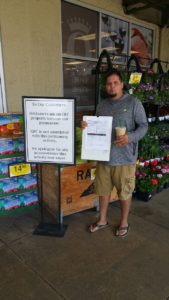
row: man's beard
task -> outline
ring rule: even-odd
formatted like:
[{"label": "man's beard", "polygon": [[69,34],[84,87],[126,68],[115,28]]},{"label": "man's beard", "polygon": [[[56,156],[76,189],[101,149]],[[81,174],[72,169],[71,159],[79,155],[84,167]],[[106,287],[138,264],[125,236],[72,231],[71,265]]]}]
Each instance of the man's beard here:
[{"label": "man's beard", "polygon": [[108,96],[112,98],[113,98],[117,97],[117,93],[107,93]]}]

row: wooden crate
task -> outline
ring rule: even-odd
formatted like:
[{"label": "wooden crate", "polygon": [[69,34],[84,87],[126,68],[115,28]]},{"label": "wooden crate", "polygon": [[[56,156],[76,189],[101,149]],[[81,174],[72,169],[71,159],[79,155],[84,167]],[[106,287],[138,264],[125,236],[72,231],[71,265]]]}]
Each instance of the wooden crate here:
[{"label": "wooden crate", "polygon": [[[95,161],[94,163],[87,163],[80,165],[72,166],[68,166],[61,168],[60,172],[61,194],[61,205],[62,215],[64,216],[68,215],[88,209],[98,206],[98,196],[94,192],[94,176],[96,165]],[[56,165],[43,165],[42,170],[43,192],[43,196],[45,205],[50,212],[55,216],[56,216],[58,208],[58,173]],[[111,196],[111,202],[117,199],[116,189],[113,189]]]},{"label": "wooden crate", "polygon": [[[98,196],[94,192],[94,176],[96,165],[96,163],[86,163],[86,164],[63,168],[61,172],[61,206],[63,215],[67,215],[84,210],[92,208],[98,205]],[[111,201],[117,200],[117,194],[114,188],[111,195]]]},{"label": "wooden crate", "polygon": [[95,168],[95,163],[86,163],[86,164],[69,167],[66,167],[61,170],[61,207],[64,215],[72,214],[73,213],[91,208],[95,206],[98,199],[98,198],[94,193],[93,179],[91,177],[92,168]]}]

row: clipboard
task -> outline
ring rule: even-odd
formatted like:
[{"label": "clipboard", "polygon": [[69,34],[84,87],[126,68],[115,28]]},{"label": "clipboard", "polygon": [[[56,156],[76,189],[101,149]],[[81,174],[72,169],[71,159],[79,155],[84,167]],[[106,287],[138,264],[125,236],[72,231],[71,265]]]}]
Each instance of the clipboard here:
[{"label": "clipboard", "polygon": [[111,140],[112,127],[113,117],[105,116],[99,116],[101,117],[93,116],[83,116],[83,121],[87,121],[88,125],[84,130],[83,128],[82,137],[82,142],[81,159],[100,161],[109,161],[110,158]]}]

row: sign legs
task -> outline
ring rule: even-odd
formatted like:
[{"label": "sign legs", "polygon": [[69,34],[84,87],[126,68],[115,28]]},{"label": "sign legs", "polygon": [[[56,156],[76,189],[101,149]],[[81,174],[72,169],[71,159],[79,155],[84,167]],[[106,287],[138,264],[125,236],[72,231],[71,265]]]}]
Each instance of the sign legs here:
[{"label": "sign legs", "polygon": [[33,234],[37,235],[52,236],[59,237],[63,237],[67,228],[67,225],[63,225],[63,220],[61,210],[61,191],[60,172],[60,166],[58,166],[58,219],[57,217],[58,220],[56,224],[54,223],[45,223],[44,220],[44,214],[43,195],[43,190],[42,171],[42,165],[40,165],[40,177],[41,181],[40,190],[39,192],[41,201],[40,203],[41,209],[41,221],[34,231]]}]

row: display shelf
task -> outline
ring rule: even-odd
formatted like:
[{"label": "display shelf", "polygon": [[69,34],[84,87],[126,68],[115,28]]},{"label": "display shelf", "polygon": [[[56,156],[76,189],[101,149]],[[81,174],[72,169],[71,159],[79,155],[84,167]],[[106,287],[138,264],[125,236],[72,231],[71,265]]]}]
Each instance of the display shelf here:
[{"label": "display shelf", "polygon": [[17,211],[21,211],[26,209],[31,206],[32,208],[38,204],[38,200],[37,175],[36,177],[37,169],[36,164],[31,164],[31,174],[13,177],[9,177],[9,165],[20,163],[25,163],[25,150],[23,130],[23,118],[22,114],[13,113],[11,114],[0,114],[0,215],[5,215]]},{"label": "display shelf", "polygon": [[[21,177],[15,178],[9,178],[4,180],[0,179],[0,185],[2,188],[3,184],[1,183],[7,184],[3,182],[5,181],[9,182],[7,188],[13,189],[17,188],[17,190],[3,192],[1,187],[0,198],[0,215],[5,214],[3,213],[6,209],[8,211],[12,209],[13,210],[19,210],[17,209],[21,207],[19,206],[24,206],[26,207],[38,203],[38,195],[37,178],[36,174],[32,175],[35,177],[31,178],[31,175],[19,176]],[[23,178],[27,178],[27,182],[25,183],[24,184]],[[20,186],[22,182],[23,184],[23,188],[18,187],[20,183]],[[34,183],[33,184],[30,180],[30,185],[28,186],[30,178]],[[4,190],[7,189],[5,185]],[[33,185],[32,186],[32,187],[29,186]]]},{"label": "display shelf", "polygon": [[1,216],[1,212],[8,211],[15,209],[17,209],[21,207],[27,207],[34,204],[38,203],[38,196],[37,191],[30,191],[32,192],[22,193],[24,192],[17,194],[19,195],[10,195],[0,198],[0,214]]},{"label": "display shelf", "polygon": [[[21,153],[19,152],[10,154],[0,155],[0,160],[3,159],[16,157],[20,157],[21,155]],[[23,154],[24,156],[24,153]]]},{"label": "display shelf", "polygon": [[18,213],[23,212],[25,211],[34,209],[39,207],[39,204],[37,203],[35,204],[33,204],[29,206],[21,206],[16,209],[15,207],[15,209],[7,210],[0,210],[0,216],[5,216],[13,214],[17,212]]},{"label": "display shelf", "polygon": [[24,140],[23,136],[21,139],[20,137],[16,138],[1,138],[0,136],[0,159],[16,157],[23,155],[24,155]]},{"label": "display shelf", "polygon": [[[5,179],[9,178],[9,175],[7,174],[0,174],[0,179]],[[33,170],[32,169],[31,174],[34,174],[34,176],[37,172],[37,170]]]},{"label": "display shelf", "polygon": [[156,123],[169,122],[169,104],[161,104],[150,102],[143,102],[144,107],[146,112],[148,123]]},{"label": "display shelf", "polygon": [[20,195],[22,193],[26,193],[36,191],[38,190],[37,187],[35,188],[25,189],[21,189],[17,191],[13,192],[5,193],[1,193],[0,191],[0,201],[1,199],[1,198],[7,196],[5,195],[10,196]]},{"label": "display shelf", "polygon": [[148,135],[143,138],[140,142],[141,147],[139,150],[139,155],[144,157],[144,160],[137,164],[136,179],[136,194],[137,198],[143,201],[149,201],[156,193],[161,192],[164,188],[168,188],[169,184],[169,140],[168,136],[169,132],[169,104],[147,103],[143,103],[146,112],[147,118],[149,124],[149,128]]},{"label": "display shelf", "polygon": [[[9,178],[9,165],[14,164],[21,163],[25,163],[25,158],[22,154],[22,156],[7,158],[1,159],[2,156],[0,156],[0,179],[4,179]],[[37,170],[37,168],[36,164],[31,164],[31,172],[32,174],[36,174]]]}]

